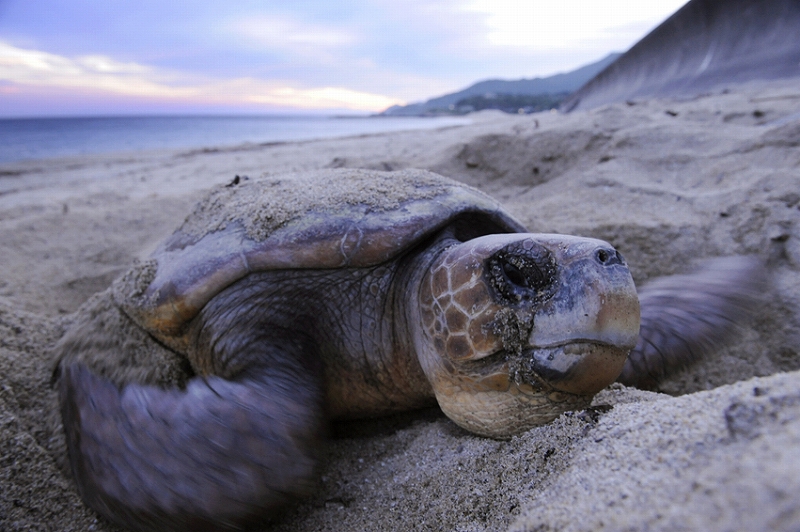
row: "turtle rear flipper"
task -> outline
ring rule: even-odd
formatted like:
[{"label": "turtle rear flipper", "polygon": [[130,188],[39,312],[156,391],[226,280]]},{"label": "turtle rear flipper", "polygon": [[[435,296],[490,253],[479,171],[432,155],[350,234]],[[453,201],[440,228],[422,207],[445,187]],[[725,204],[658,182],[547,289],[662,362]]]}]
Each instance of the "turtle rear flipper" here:
[{"label": "turtle rear flipper", "polygon": [[707,261],[696,272],[663,277],[645,285],[639,292],[641,311],[640,335],[637,345],[630,353],[618,381],[623,384],[645,389],[653,389],[667,377],[687,367],[729,342],[738,327],[752,318],[758,307],[757,302],[765,287],[767,280],[766,269],[762,262],[753,257],[727,257]]},{"label": "turtle rear flipper", "polygon": [[63,418],[72,470],[84,500],[99,513],[123,527],[138,530],[238,530],[273,517],[290,500],[309,493],[314,486],[317,454],[324,426],[319,385],[306,373],[269,370],[251,369],[230,380],[214,376],[190,379],[185,390],[132,383],[119,390],[112,382],[94,374],[82,364],[66,364],[61,367],[59,383]]}]

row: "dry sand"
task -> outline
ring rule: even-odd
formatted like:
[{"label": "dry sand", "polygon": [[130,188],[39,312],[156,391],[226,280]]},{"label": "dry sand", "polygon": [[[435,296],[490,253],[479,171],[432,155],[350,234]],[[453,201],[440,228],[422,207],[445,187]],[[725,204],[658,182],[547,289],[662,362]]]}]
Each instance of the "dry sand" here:
[{"label": "dry sand", "polygon": [[173,231],[209,187],[241,175],[257,176],[331,167],[424,168],[467,182],[497,197],[530,229],[606,238],[626,255],[638,284],[658,275],[686,270],[701,257],[756,253],[770,265],[773,287],[765,294],[756,319],[716,355],[665,383],[662,395],[614,386],[600,395],[588,412],[572,413],[505,443],[468,435],[434,409],[384,420],[338,424],[318,493],[307,502],[289,510],[277,530],[578,530],[800,530],[800,257],[800,85],[796,82],[745,85],[683,101],[634,102],[574,113],[518,116],[479,112],[470,126],[329,140],[178,152],[148,152],[18,163],[0,166],[0,530],[115,530],[82,505],[69,479],[59,470],[59,436],[48,433],[46,420],[53,415],[49,348],[69,324],[73,311]]}]

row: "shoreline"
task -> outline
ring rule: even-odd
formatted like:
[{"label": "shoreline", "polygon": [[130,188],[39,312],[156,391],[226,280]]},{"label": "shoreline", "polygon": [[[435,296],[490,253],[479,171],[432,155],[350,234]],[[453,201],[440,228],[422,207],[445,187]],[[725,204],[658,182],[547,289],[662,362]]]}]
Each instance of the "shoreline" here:
[{"label": "shoreline", "polygon": [[[277,142],[300,142],[312,140],[334,140],[338,138],[403,131],[414,131],[470,124],[472,120],[466,117],[443,117],[421,120],[416,117],[326,116],[256,115],[252,116],[182,115],[42,117],[0,119],[0,164],[62,158],[93,156],[114,156],[165,149],[188,150],[231,148],[243,145],[262,146]],[[35,154],[18,159],[20,152]]]}]

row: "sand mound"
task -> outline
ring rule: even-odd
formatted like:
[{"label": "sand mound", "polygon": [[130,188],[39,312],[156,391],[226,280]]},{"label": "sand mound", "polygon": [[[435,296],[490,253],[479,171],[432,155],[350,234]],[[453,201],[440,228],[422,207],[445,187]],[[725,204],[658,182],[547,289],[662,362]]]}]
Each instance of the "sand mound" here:
[{"label": "sand mound", "polygon": [[663,386],[674,397],[614,387],[600,395],[590,411],[568,414],[507,443],[467,435],[434,410],[381,421],[338,425],[318,494],[294,509],[275,527],[280,530],[671,530],[795,530],[799,529],[800,386],[800,306],[800,90],[790,84],[749,85],[691,100],[612,105],[587,112],[517,116],[480,113],[472,126],[208,152],[141,154],[21,163],[2,168],[0,184],[0,347],[0,441],[3,448],[0,530],[113,530],[81,505],[74,489],[59,467],[59,435],[47,432],[45,419],[53,414],[49,352],[77,307],[173,232],[205,190],[241,175],[281,174],[329,167],[426,168],[469,183],[495,196],[531,229],[593,236],[610,240],[628,259],[637,282],[688,269],[696,260],[717,255],[756,254],[768,263],[773,276],[757,318],[740,332],[732,344]]}]

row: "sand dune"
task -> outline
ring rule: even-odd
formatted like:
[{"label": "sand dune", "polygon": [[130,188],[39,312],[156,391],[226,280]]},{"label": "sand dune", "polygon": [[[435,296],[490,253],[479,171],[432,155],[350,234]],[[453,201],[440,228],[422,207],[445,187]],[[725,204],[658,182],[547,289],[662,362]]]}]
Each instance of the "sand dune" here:
[{"label": "sand dune", "polygon": [[792,0],[691,0],[636,44],[621,57],[562,102],[561,110],[588,109],[604,104],[657,97],[693,96],[709,90],[719,90],[730,84],[750,81],[795,78],[800,76],[800,49],[797,45],[797,35],[800,30],[800,4]]},{"label": "sand dune", "polygon": [[772,273],[772,287],[763,296],[757,318],[714,356],[670,380],[658,394],[614,386],[597,397],[594,410],[570,414],[505,443],[468,435],[434,410],[383,420],[338,425],[317,495],[287,513],[277,530],[797,530],[800,526],[800,276],[800,89],[795,82],[758,82],[685,100],[653,100],[561,114],[515,116],[481,112],[472,125],[445,129],[198,152],[150,152],[19,163],[0,167],[0,409],[1,453],[0,530],[114,530],[82,506],[73,485],[61,472],[60,434],[48,432],[46,419],[53,417],[49,349],[71,320],[71,313],[175,229],[206,189],[240,175],[252,176],[337,167],[424,168],[467,182],[499,198],[530,230],[579,234],[607,239],[625,254],[637,281],[688,269],[703,257],[748,254],[761,256]]}]

